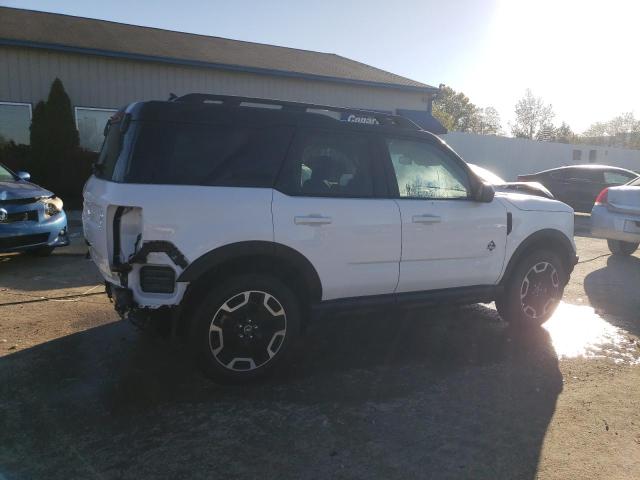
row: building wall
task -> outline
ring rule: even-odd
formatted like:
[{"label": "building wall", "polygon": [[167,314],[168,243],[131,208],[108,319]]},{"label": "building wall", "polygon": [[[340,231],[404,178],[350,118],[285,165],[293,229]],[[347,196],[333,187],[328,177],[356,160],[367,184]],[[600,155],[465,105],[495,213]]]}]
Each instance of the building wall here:
[{"label": "building wall", "polygon": [[[542,142],[524,139],[456,132],[452,132],[441,136],[450,146],[468,162],[477,164],[494,172],[507,180],[515,180],[518,174],[533,173],[547,169],[566,165],[595,163],[621,167],[640,172],[640,150],[634,150],[609,147]],[[581,152],[580,159],[573,152],[577,150]]]},{"label": "building wall", "polygon": [[278,98],[285,100],[394,111],[399,108],[405,109],[426,110],[429,102],[428,94],[388,89],[272,76],[220,71],[204,68],[138,61],[16,47],[2,47],[0,49],[0,101],[34,103],[46,98],[52,81],[57,77],[61,79],[75,106],[110,108],[116,108],[136,100],[167,99],[170,92],[179,95],[195,92]]}]

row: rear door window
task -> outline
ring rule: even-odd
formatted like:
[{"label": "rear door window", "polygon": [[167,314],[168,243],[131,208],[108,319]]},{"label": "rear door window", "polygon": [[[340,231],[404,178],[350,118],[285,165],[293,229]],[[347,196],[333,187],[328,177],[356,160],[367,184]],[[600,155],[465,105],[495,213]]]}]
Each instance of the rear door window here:
[{"label": "rear door window", "polygon": [[623,172],[615,171],[604,171],[604,182],[608,185],[622,185],[627,183],[635,177],[635,176],[630,175]]},{"label": "rear door window", "polygon": [[215,186],[260,187],[272,187],[278,171],[285,156],[292,134],[292,127],[274,127],[260,128],[236,126],[221,126],[167,122],[142,122],[125,178],[128,183],[140,183]]},{"label": "rear door window", "polygon": [[325,197],[352,197],[365,198],[377,196],[383,191],[383,175],[379,163],[375,160],[370,137],[365,134],[347,133],[309,129],[303,129],[297,136],[278,185],[279,189],[290,195]]}]

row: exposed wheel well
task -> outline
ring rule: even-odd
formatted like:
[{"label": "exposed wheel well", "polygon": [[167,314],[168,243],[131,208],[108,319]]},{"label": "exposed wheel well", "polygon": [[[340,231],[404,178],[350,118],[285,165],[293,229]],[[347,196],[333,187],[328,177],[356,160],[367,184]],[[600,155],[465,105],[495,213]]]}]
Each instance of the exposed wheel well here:
[{"label": "exposed wheel well", "polygon": [[518,264],[525,256],[534,251],[541,250],[547,250],[556,253],[562,262],[567,277],[573,270],[576,258],[574,250],[570,240],[561,232],[557,230],[547,229],[536,232],[524,240],[517,248],[512,256],[502,277],[501,284],[507,282]]},{"label": "exposed wheel well", "polygon": [[320,301],[322,293],[317,273],[304,257],[298,258],[289,252],[282,254],[282,249],[280,252],[264,251],[257,253],[246,252],[242,254],[217,256],[220,261],[208,261],[205,269],[202,265],[197,266],[198,270],[198,275],[190,279],[190,283],[182,300],[178,333],[185,333],[201,298],[209,291],[232,276],[249,273],[261,273],[275,276],[292,290],[300,302],[300,306],[303,319],[309,318],[311,304]]}]

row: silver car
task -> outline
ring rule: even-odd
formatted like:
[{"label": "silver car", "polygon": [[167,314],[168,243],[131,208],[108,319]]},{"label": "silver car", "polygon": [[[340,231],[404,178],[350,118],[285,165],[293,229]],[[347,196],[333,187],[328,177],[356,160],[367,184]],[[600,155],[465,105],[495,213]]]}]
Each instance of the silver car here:
[{"label": "silver car", "polygon": [[634,180],[622,186],[606,188],[599,194],[592,209],[591,220],[592,236],[607,239],[609,248],[612,253],[618,255],[630,255],[634,253],[640,244],[640,176]]}]

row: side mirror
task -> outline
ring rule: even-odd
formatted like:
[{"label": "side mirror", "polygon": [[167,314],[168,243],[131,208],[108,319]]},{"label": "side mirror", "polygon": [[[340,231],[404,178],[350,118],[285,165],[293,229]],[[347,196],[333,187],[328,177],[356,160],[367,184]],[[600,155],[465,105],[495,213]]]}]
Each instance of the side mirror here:
[{"label": "side mirror", "polygon": [[495,191],[492,185],[481,182],[475,192],[474,199],[476,201],[485,203],[489,203],[493,200],[495,195]]},{"label": "side mirror", "polygon": [[16,174],[20,180],[27,181],[28,181],[31,179],[31,175],[27,172],[24,171],[20,171],[16,173]]}]

